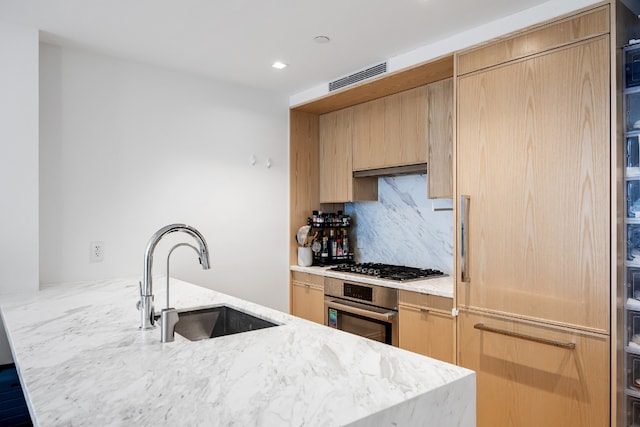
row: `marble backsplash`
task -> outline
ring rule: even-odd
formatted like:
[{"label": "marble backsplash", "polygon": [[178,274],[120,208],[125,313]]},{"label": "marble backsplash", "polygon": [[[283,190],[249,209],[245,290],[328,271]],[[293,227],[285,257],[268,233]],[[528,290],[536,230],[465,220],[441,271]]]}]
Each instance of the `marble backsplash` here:
[{"label": "marble backsplash", "polygon": [[350,234],[357,262],[378,262],[424,268],[436,268],[448,274],[452,274],[453,256],[453,210],[433,211],[433,204],[451,207],[451,200],[431,200],[426,198],[426,181],[429,176],[417,174],[391,177],[380,177],[378,183],[378,202],[357,202],[345,204],[345,212],[353,217],[353,224]]}]

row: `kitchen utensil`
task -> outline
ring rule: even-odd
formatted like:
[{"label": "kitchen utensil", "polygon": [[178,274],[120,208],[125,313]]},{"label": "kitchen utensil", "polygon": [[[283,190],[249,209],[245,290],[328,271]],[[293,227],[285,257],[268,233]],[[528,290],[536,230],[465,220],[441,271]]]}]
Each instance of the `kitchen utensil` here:
[{"label": "kitchen utensil", "polygon": [[316,232],[311,236],[308,235],[305,240],[303,246],[310,246],[317,236],[318,234],[318,232]]},{"label": "kitchen utensil", "polygon": [[299,245],[304,246],[304,243],[308,236],[311,227],[309,225],[305,225],[305,226],[300,227],[298,231],[296,236],[296,240]]}]

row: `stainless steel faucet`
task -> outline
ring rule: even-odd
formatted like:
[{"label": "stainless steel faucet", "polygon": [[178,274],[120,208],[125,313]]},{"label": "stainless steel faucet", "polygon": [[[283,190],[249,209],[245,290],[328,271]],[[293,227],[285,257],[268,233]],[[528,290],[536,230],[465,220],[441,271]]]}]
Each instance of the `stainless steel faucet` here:
[{"label": "stainless steel faucet", "polygon": [[150,239],[145,250],[144,263],[145,264],[142,282],[140,284],[140,295],[139,308],[141,312],[141,330],[147,330],[155,328],[155,314],[153,304],[152,276],[153,252],[159,241],[166,235],[173,232],[181,231],[190,235],[195,239],[199,246],[199,253],[200,263],[203,269],[210,269],[209,252],[207,244],[201,233],[193,227],[183,224],[172,224],[159,229]]}]

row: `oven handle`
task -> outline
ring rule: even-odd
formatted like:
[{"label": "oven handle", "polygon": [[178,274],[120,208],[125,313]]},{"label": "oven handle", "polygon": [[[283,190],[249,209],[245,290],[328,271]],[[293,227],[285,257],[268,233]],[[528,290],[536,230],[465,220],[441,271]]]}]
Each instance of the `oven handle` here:
[{"label": "oven handle", "polygon": [[338,302],[334,300],[329,300],[324,302],[326,306],[338,309],[348,313],[355,314],[367,317],[386,322],[391,322],[393,318],[397,316],[397,312],[391,311],[384,313],[380,313],[363,309],[349,305]]}]

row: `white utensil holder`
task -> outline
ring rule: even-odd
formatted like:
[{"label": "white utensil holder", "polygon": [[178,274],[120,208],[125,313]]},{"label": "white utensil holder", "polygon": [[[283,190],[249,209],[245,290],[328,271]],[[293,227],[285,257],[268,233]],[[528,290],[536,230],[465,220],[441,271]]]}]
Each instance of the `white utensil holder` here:
[{"label": "white utensil holder", "polygon": [[312,265],[313,263],[313,253],[311,247],[307,246],[303,247],[299,247],[298,250],[298,265],[301,266],[307,267]]}]

